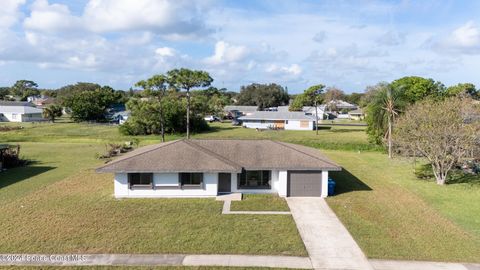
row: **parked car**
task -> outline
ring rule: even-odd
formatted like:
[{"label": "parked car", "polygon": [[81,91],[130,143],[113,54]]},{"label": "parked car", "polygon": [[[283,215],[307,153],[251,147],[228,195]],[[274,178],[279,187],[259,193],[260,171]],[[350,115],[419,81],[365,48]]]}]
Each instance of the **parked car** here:
[{"label": "parked car", "polygon": [[221,120],[220,118],[216,116],[210,115],[211,116],[207,116],[203,119],[206,121],[212,123],[210,122],[214,122],[216,121],[220,122]]}]

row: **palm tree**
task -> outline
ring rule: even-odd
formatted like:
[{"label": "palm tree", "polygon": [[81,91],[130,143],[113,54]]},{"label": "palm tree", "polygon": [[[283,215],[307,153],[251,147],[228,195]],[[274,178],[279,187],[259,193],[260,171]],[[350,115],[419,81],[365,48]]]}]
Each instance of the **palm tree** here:
[{"label": "palm tree", "polygon": [[57,117],[61,117],[63,113],[63,109],[62,107],[58,105],[53,104],[49,106],[44,108],[43,109],[42,115],[44,118],[51,119],[49,120],[53,123]]},{"label": "palm tree", "polygon": [[377,130],[377,134],[383,134],[383,139],[387,141],[389,159],[393,157],[393,147],[392,138],[393,126],[395,119],[405,106],[406,104],[404,97],[404,91],[400,88],[393,88],[390,84],[382,83],[378,85],[378,90],[374,97],[372,102],[369,106],[368,111],[372,126],[368,128]]}]

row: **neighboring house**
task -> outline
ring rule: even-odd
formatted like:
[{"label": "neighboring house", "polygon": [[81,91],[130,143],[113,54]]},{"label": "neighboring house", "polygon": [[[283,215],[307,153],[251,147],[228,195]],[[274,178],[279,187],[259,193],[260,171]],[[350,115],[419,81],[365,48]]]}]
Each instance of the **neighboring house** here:
[{"label": "neighboring house", "polygon": [[348,114],[350,119],[355,120],[363,120],[365,117],[365,115],[362,109],[355,109],[357,110],[349,111]]},{"label": "neighboring house", "polygon": [[238,119],[242,122],[242,126],[249,128],[264,129],[274,129],[297,130],[314,130],[315,117],[309,116],[302,112],[279,112],[263,111],[259,111],[247,116],[243,116]]},{"label": "neighboring house", "polygon": [[121,125],[125,123],[128,119],[131,113],[130,111],[122,111],[120,112],[114,113],[111,117],[112,121]]},{"label": "neighboring house", "polygon": [[27,102],[33,103],[35,105],[39,107],[44,107],[54,103],[55,100],[52,98],[47,96],[41,95],[37,96],[31,96],[27,97]]},{"label": "neighboring house", "polygon": [[258,107],[256,106],[250,106],[232,105],[228,105],[224,107],[224,112],[228,113],[233,111],[237,111],[241,113],[243,115],[250,115],[255,112],[258,111]]},{"label": "neighboring house", "polygon": [[278,106],[277,109],[278,112],[289,112],[289,108],[290,106],[288,105],[286,106]]},{"label": "neighboring house", "polygon": [[319,105],[321,106],[317,106],[317,110],[316,111],[315,106],[304,106],[302,109],[303,112],[307,115],[311,115],[315,118],[316,113],[318,113],[318,117],[319,121],[324,119],[325,112],[326,110],[326,106],[324,105]]},{"label": "neighboring house", "polygon": [[28,102],[4,101],[0,101],[0,121],[5,122],[25,122],[44,121],[45,119],[42,115],[43,110],[38,108],[33,104]]},{"label": "neighboring house", "polygon": [[227,193],[273,193],[283,197],[288,196],[307,196],[326,197],[328,193],[328,177],[329,171],[341,171],[340,167],[315,149],[293,144],[268,140],[210,140],[179,140],[142,147],[127,154],[97,169],[100,173],[114,173],[114,192],[116,198],[133,197],[211,197]]},{"label": "neighboring house", "polygon": [[342,100],[333,100],[325,104],[327,108],[334,108],[338,111],[345,110],[353,110],[357,109],[357,106],[354,104],[352,104]]}]

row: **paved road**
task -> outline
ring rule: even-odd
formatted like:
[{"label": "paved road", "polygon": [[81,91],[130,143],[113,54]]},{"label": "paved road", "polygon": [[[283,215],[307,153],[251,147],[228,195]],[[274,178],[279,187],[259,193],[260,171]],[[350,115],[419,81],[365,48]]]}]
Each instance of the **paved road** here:
[{"label": "paved road", "polygon": [[291,211],[291,212],[310,257],[314,269],[332,269],[373,270],[366,257],[352,237],[327,204],[323,198],[311,197],[290,197],[286,199]]}]

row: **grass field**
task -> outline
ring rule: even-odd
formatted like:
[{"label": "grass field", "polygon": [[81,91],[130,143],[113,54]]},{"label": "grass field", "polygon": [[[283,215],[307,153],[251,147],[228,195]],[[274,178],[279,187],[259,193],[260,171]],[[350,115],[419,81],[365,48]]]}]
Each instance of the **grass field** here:
[{"label": "grass field", "polygon": [[289,211],[289,208],[284,198],[279,197],[278,195],[264,194],[244,194],[242,201],[232,201],[231,206],[231,211]]},{"label": "grass field", "polygon": [[[51,124],[26,124],[22,130],[0,133],[0,143],[21,143],[23,155],[36,162],[30,166],[0,173],[0,225],[3,229],[0,233],[0,252],[122,252],[145,253],[166,252],[272,254],[305,255],[305,251],[291,217],[244,217],[220,215],[221,204],[211,200],[116,200],[112,198],[113,188],[112,176],[94,174],[91,169],[103,163],[95,158],[95,154],[104,151],[106,143],[132,141],[133,137],[120,135],[114,126],[67,123]],[[333,176],[337,181],[339,194],[326,200],[370,258],[382,258],[480,262],[480,184],[456,184],[440,187],[429,181],[415,179],[411,164],[401,160],[390,160],[375,146],[368,143],[362,127],[336,127],[320,130],[318,136],[312,131],[258,131],[222,124],[214,124],[210,132],[195,134],[194,138],[251,138],[274,139],[317,147],[346,169]],[[255,200],[261,200],[265,207],[284,210],[285,205],[275,199],[246,196],[247,200],[233,206],[233,210],[257,208]],[[159,142],[159,136],[137,136],[141,145]],[[180,137],[168,135],[169,140]],[[233,226],[236,230],[228,232]]]}]

